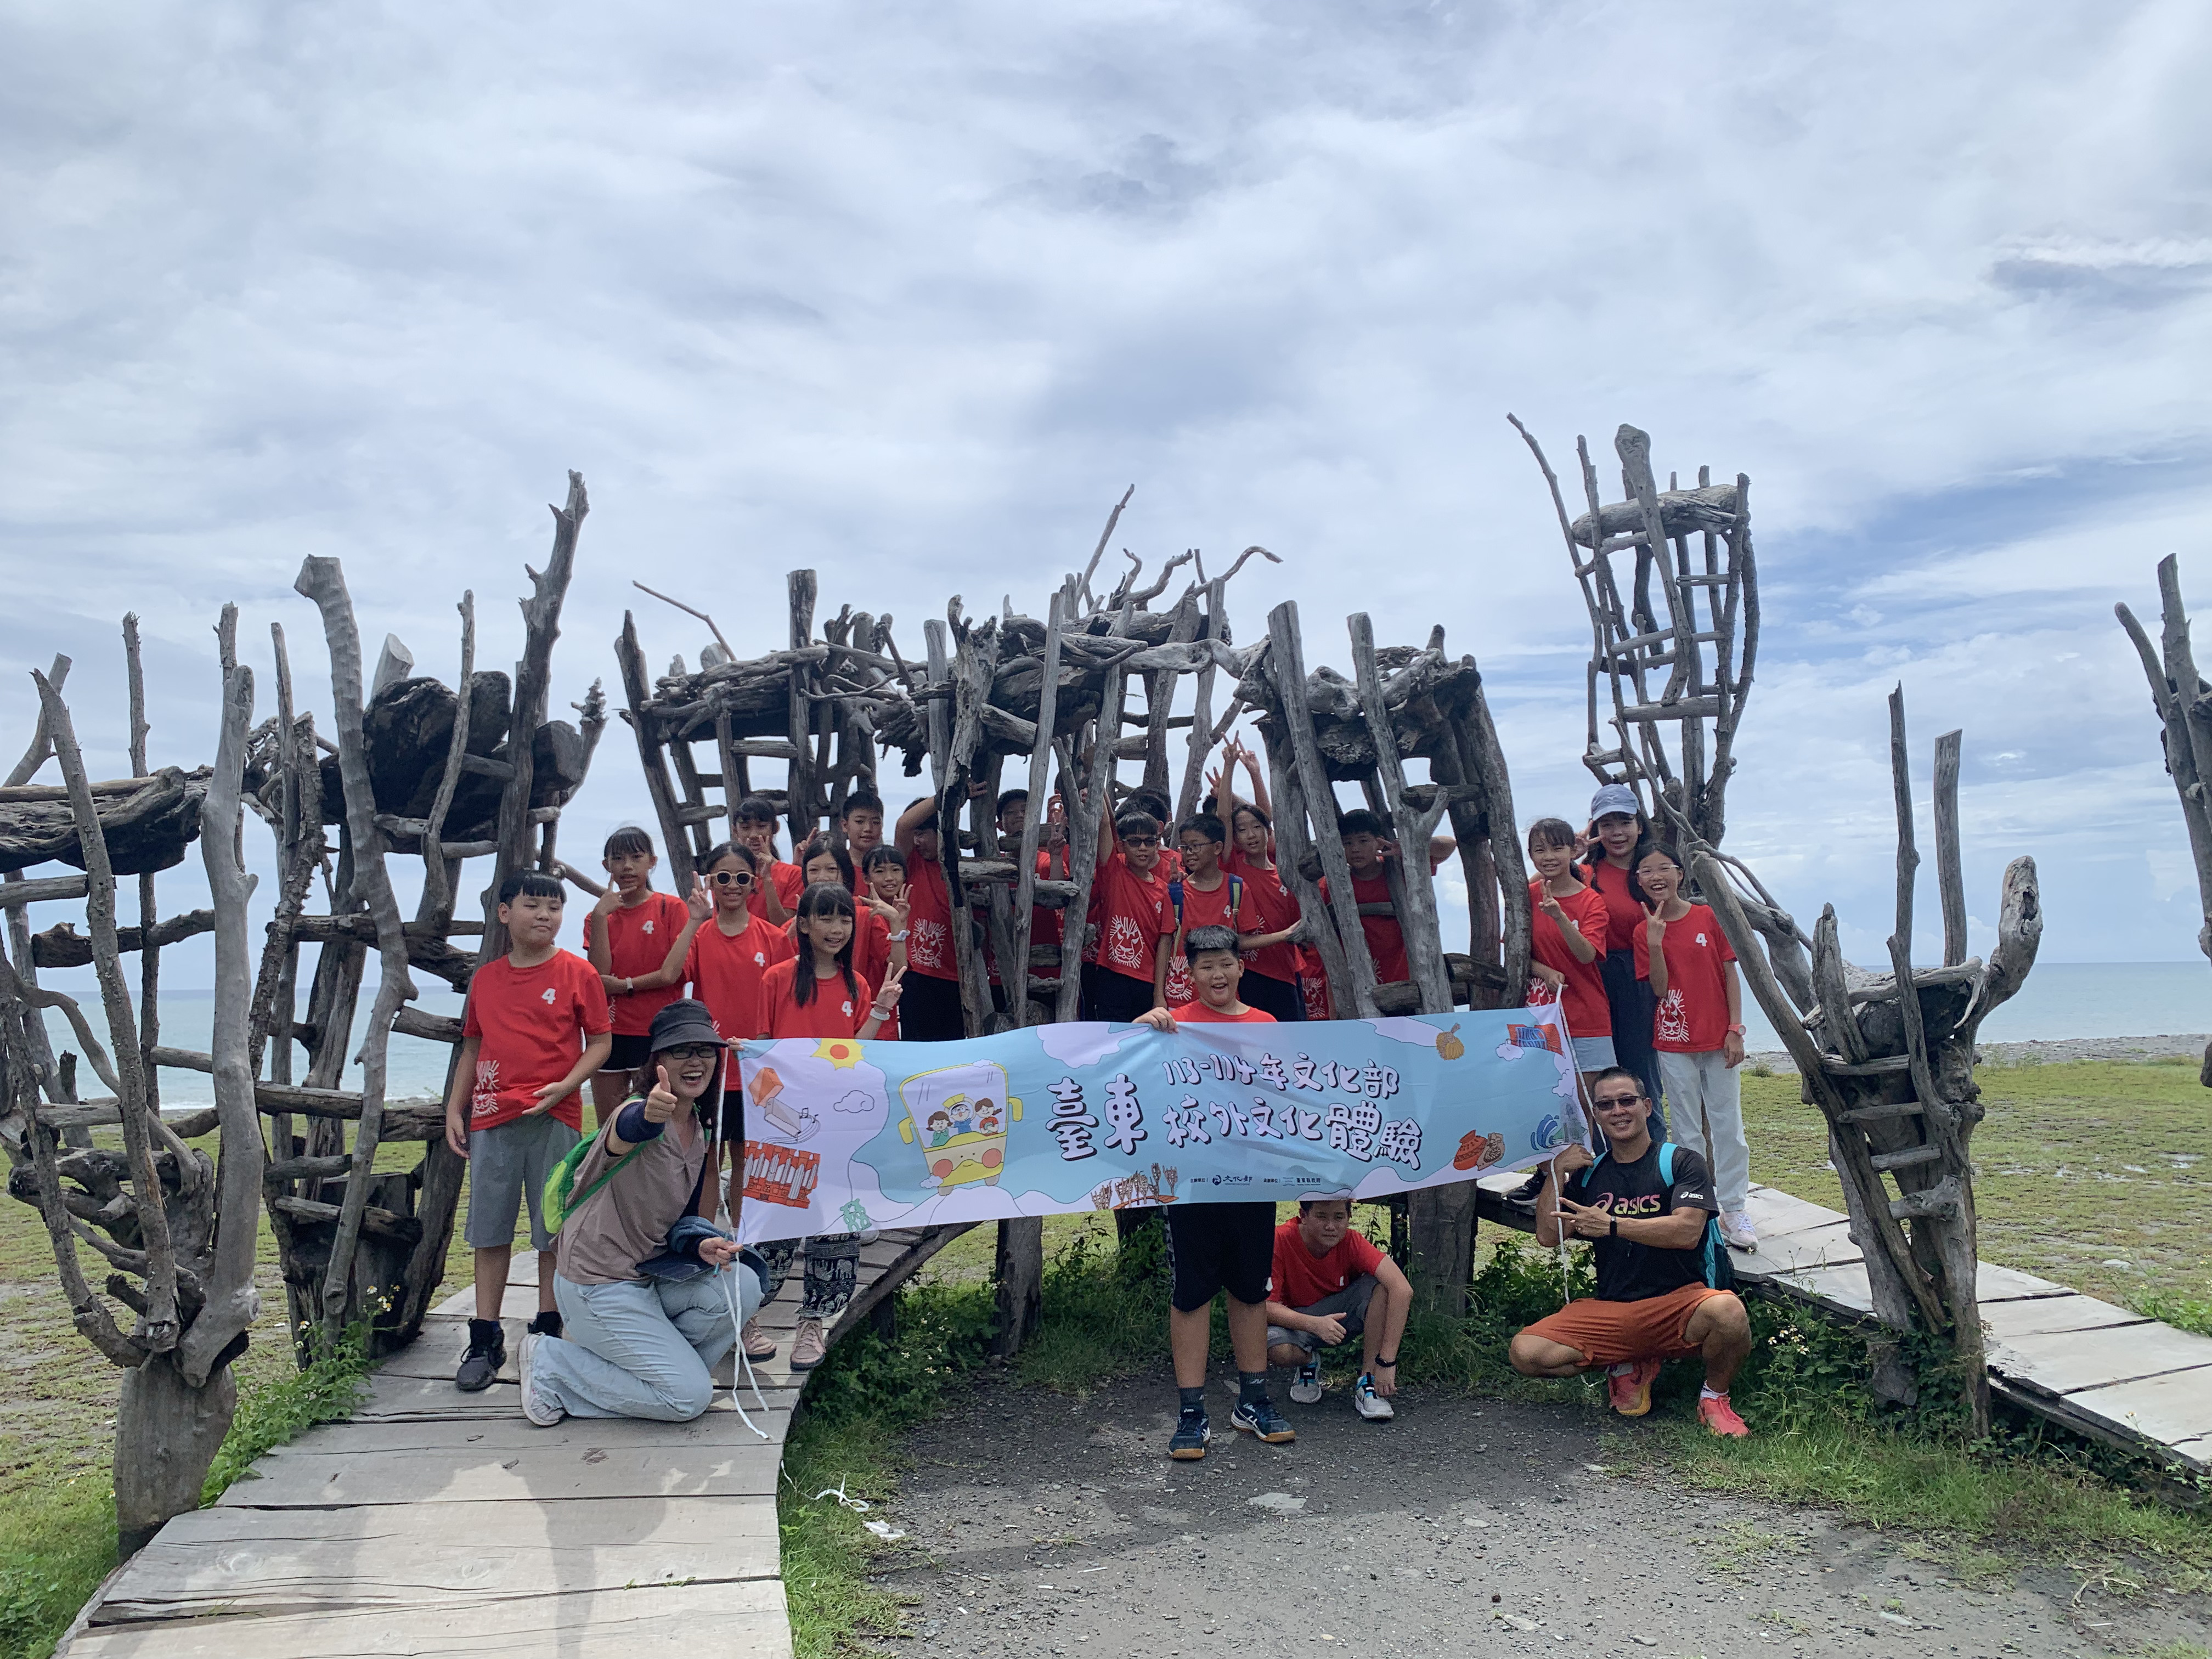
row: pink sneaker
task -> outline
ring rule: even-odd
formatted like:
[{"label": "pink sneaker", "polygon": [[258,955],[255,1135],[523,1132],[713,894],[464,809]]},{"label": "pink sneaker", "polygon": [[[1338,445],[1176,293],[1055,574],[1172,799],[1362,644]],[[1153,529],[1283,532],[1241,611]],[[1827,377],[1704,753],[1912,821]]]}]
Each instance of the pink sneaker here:
[{"label": "pink sneaker", "polygon": [[1700,1396],[1698,1410],[1699,1418],[1713,1435],[1729,1437],[1749,1437],[1750,1431],[1733,1408],[1727,1395]]},{"label": "pink sneaker", "polygon": [[1638,1418],[1650,1412],[1650,1388],[1660,1370],[1662,1362],[1656,1358],[1646,1358],[1612,1368],[1608,1373],[1608,1395],[1610,1403],[1618,1414]]}]

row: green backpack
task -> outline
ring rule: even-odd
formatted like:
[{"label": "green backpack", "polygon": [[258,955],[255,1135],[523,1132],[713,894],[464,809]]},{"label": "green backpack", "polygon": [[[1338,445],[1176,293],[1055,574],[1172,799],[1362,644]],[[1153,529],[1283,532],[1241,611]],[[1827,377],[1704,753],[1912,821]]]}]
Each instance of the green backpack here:
[{"label": "green backpack", "polygon": [[601,1134],[595,1134],[570,1148],[549,1174],[541,1194],[540,1219],[548,1234],[558,1233],[568,1214],[574,1212],[606,1185],[615,1173],[642,1149],[643,1142],[614,1160],[580,1195],[573,1195],[576,1174],[600,1141]]}]

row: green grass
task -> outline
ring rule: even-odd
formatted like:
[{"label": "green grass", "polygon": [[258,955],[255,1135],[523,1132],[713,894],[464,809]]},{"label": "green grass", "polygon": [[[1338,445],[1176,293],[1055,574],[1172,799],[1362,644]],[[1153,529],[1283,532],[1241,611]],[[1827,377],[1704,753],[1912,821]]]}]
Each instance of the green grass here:
[{"label": "green grass", "polygon": [[329,1350],[318,1355],[305,1370],[291,1371],[267,1380],[241,1383],[236,1413],[207,1476],[200,1500],[203,1507],[214,1504],[231,1484],[246,1475],[251,1463],[274,1447],[289,1442],[307,1427],[348,1416],[362,1391],[371,1366],[367,1350],[368,1326],[364,1321],[349,1328]]}]

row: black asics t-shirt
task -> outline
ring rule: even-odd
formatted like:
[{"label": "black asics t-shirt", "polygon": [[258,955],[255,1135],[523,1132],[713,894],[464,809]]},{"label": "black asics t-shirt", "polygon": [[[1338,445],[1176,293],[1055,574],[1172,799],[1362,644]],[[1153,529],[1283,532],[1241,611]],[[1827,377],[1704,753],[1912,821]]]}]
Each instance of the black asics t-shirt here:
[{"label": "black asics t-shirt", "polygon": [[[1640,1158],[1625,1164],[1608,1153],[1591,1168],[1576,1172],[1566,1182],[1563,1195],[1570,1202],[1595,1207],[1622,1219],[1656,1219],[1686,1206],[1716,1214],[1718,1209],[1706,1164],[1698,1155],[1678,1146],[1673,1154],[1671,1185],[1661,1180],[1658,1143],[1655,1141]],[[1670,1249],[1610,1237],[1595,1240],[1596,1294],[1601,1300],[1629,1302],[1663,1296],[1687,1285],[1704,1282],[1702,1237],[1690,1249]]]}]

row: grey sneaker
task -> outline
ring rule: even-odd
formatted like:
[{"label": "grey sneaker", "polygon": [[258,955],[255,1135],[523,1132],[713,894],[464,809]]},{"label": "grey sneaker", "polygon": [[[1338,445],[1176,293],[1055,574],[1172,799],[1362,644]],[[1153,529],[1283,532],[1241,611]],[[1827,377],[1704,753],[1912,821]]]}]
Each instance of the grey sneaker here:
[{"label": "grey sneaker", "polygon": [[1758,1249],[1758,1240],[1753,1224],[1746,1212],[1723,1212],[1719,1220],[1720,1234],[1724,1243],[1738,1251],[1753,1252]]},{"label": "grey sneaker", "polygon": [[490,1387],[506,1362],[503,1328],[499,1320],[471,1319],[468,1322],[469,1343],[456,1373],[455,1385],[462,1392],[480,1392]]},{"label": "grey sneaker", "polygon": [[1291,1401],[1303,1405],[1311,1405],[1320,1402],[1324,1391],[1321,1379],[1319,1364],[1317,1359],[1309,1361],[1298,1368],[1288,1391]]},{"label": "grey sneaker", "polygon": [[524,1335],[519,1350],[520,1394],[526,1419],[536,1426],[548,1427],[558,1425],[567,1415],[564,1408],[545,1397],[539,1387],[535,1365],[540,1343],[560,1340],[533,1330]]},{"label": "grey sneaker", "polygon": [[1390,1401],[1378,1395],[1374,1389],[1371,1376],[1363,1373],[1355,1387],[1352,1396],[1355,1411],[1363,1419],[1373,1422],[1387,1422],[1394,1419],[1395,1410]]},{"label": "grey sneaker", "polygon": [[823,1322],[817,1318],[805,1317],[799,1320],[790,1352],[789,1364],[793,1371],[807,1371],[819,1365],[826,1357],[827,1347]]}]

